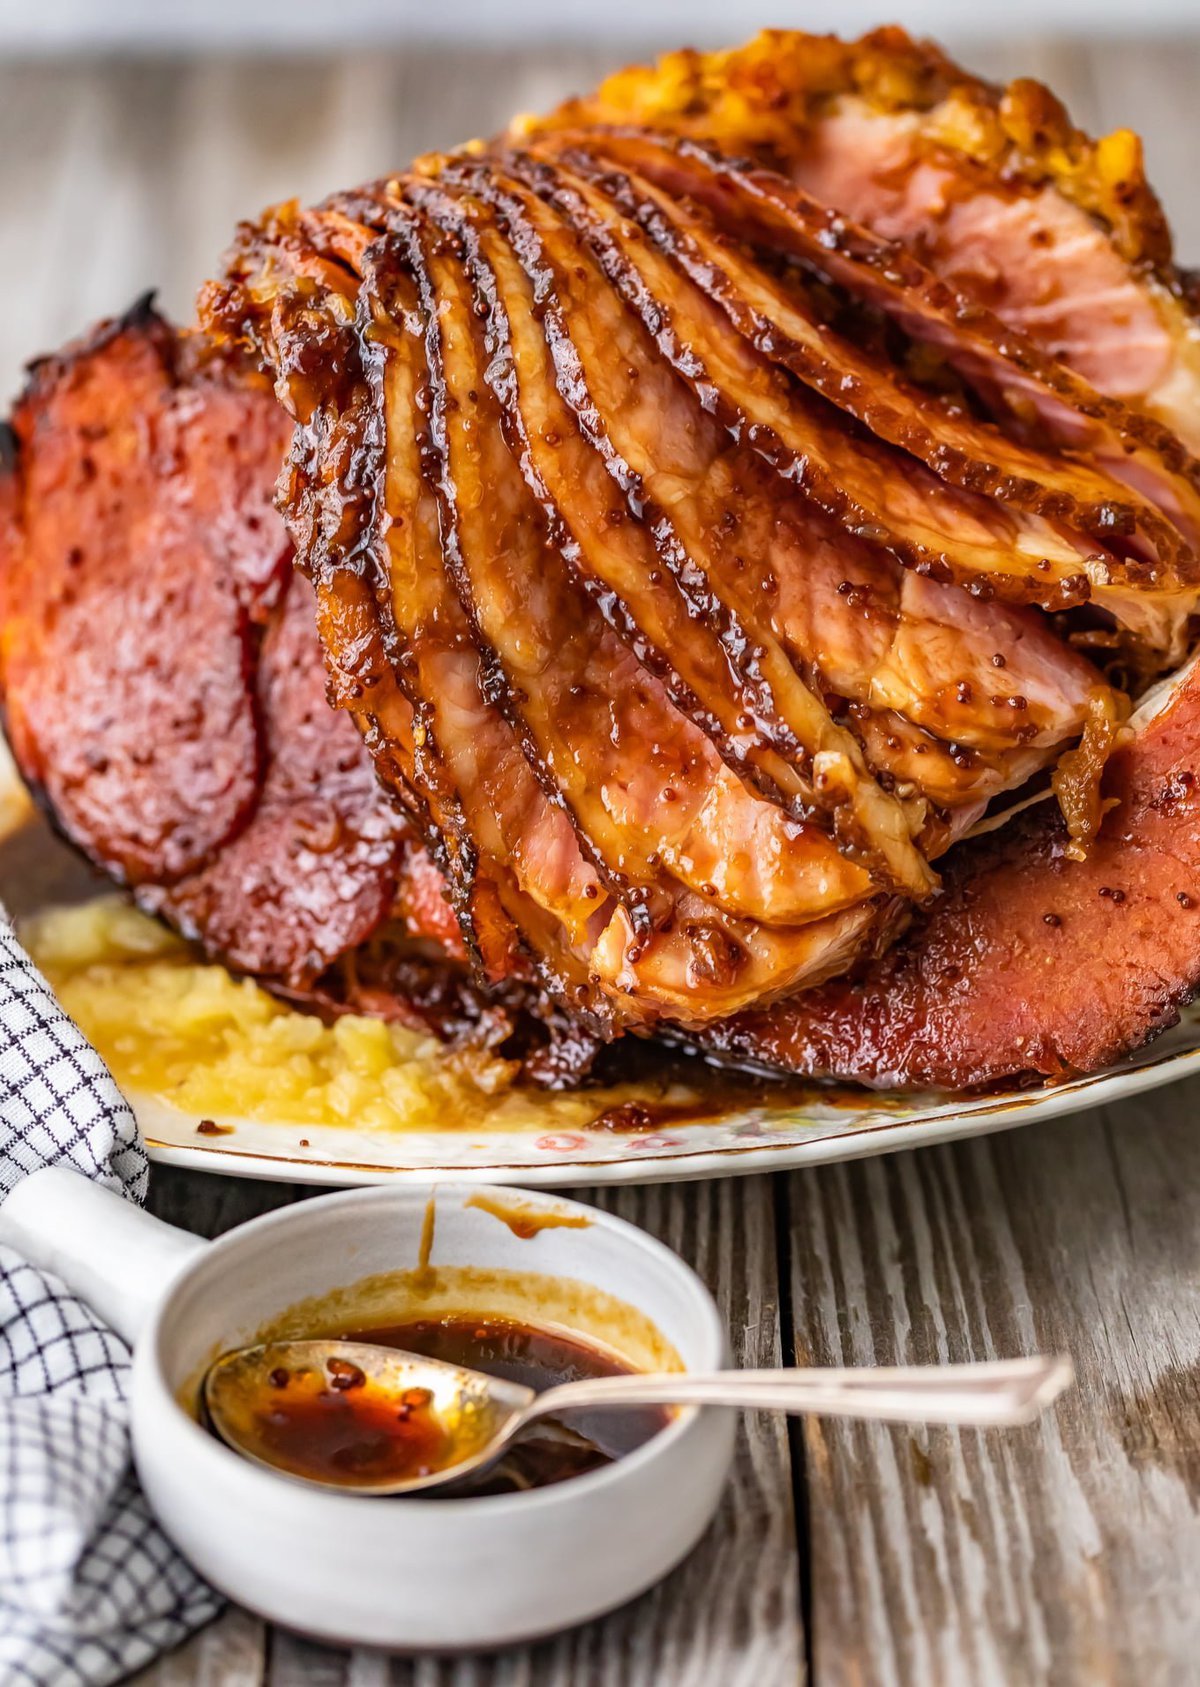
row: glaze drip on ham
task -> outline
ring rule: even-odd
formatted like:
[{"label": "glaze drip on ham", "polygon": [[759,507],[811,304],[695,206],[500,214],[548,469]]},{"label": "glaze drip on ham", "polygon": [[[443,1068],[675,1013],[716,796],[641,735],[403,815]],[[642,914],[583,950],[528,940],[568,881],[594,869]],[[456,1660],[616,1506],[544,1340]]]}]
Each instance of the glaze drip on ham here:
[{"label": "glaze drip on ham", "polygon": [[[1200,973],[1190,936],[1147,908],[1086,1016],[1063,980],[1040,1038],[995,1004],[1054,964],[1024,894],[1052,874],[1073,977],[1105,949],[1091,896],[1125,851],[1165,863],[1188,804],[1154,804],[1165,726],[1129,700],[1187,658],[1200,599],[1200,362],[1185,292],[1133,136],[1091,143],[1035,83],[995,91],[893,30],[852,43],[774,32],[728,54],[677,54],[541,117],[315,207],[281,205],[240,230],[223,278],[202,293],[198,337],[154,327],[160,374],[130,324],[45,367],[17,412],[18,472],[0,480],[4,677],[14,748],[70,836],[211,951],[330,1012],[340,1005],[521,1040],[552,1082],[583,1069],[596,1045],[630,1032],[699,1042],[714,1058],[882,1082],[974,1083],[1095,1063],[1151,1034]],[[112,451],[104,498],[89,490],[105,403],[117,428],[173,430],[175,462]],[[121,540],[139,560],[140,599],[124,640],[95,633],[129,584]],[[1187,686],[1170,712],[1171,779],[1182,778],[1194,711]],[[268,464],[285,460],[277,494],[290,542],[256,511]],[[172,471],[213,524],[180,522]],[[94,557],[71,534],[72,511],[104,535]],[[165,727],[148,755],[135,711]]]}]

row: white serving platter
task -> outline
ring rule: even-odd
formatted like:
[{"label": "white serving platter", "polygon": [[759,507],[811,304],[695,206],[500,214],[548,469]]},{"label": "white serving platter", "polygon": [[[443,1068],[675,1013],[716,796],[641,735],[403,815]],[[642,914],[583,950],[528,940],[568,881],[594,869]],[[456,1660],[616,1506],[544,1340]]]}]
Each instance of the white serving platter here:
[{"label": "white serving platter", "polygon": [[957,1140],[1041,1122],[1135,1095],[1200,1073],[1200,1007],[1192,1007],[1175,1028],[1116,1068],[1060,1084],[970,1098],[940,1093],[897,1095],[837,1090],[831,1099],[814,1086],[811,1102],[778,1107],[759,1105],[696,1122],[673,1123],[639,1136],[602,1129],[472,1131],[363,1130],[220,1118],[233,1132],[219,1137],[198,1135],[196,1117],[146,1097],[131,1096],[153,1161],[223,1174],[336,1186],[460,1178],[537,1187],[684,1180],[793,1169]]}]

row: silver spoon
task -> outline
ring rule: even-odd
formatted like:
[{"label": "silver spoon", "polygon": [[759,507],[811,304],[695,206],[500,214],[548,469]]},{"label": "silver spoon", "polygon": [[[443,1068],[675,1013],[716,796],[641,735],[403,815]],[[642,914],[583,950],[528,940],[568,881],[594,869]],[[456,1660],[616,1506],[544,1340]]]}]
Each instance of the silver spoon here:
[{"label": "silver spoon", "polygon": [[[462,1367],[380,1345],[332,1340],[275,1342],[229,1352],[214,1363],[204,1381],[204,1401],[214,1430],[231,1446],[250,1459],[303,1480],[378,1495],[419,1494],[482,1472],[536,1419],[584,1408],[703,1405],[880,1420],[991,1426],[1019,1425],[1033,1421],[1073,1380],[1072,1364],[1064,1355],[938,1366],[792,1369],[697,1373],[625,1374],[580,1380],[535,1393],[532,1389]],[[432,1463],[379,1477],[350,1463],[323,1477],[272,1442],[271,1411],[289,1411],[318,1398],[322,1410],[338,1396],[376,1412],[403,1416],[433,1450]]]}]

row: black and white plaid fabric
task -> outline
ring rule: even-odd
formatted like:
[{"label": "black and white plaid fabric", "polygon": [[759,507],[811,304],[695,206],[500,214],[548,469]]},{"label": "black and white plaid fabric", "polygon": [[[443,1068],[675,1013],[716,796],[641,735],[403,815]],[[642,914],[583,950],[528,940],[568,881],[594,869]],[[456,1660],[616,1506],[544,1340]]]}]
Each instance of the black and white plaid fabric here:
[{"label": "black and white plaid fabric", "polygon": [[[150,1661],[214,1615],[220,1601],[171,1547],[149,1514],[131,1467],[126,1399],[130,1358],[127,1347],[60,1283],[0,1246],[0,1687],[86,1687],[115,1681]],[[0,1199],[26,1174],[51,1162],[70,1166],[142,1202],[147,1188],[147,1161],[132,1114],[100,1059],[66,1015],[0,915]]]}]

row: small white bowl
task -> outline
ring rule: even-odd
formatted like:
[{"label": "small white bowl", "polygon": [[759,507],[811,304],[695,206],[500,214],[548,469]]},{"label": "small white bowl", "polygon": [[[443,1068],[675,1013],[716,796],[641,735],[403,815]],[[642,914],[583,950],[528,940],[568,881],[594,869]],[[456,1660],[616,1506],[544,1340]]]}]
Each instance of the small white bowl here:
[{"label": "small white bowl", "polygon": [[[686,1411],[634,1453],[601,1470],[528,1493],[457,1499],[374,1499],[301,1485],[251,1465],[209,1435],[181,1404],[217,1352],[251,1339],[298,1302],[416,1265],[431,1192],[406,1186],[360,1189],[297,1204],[254,1220],[208,1243],[160,1222],[78,1175],[53,1167],[23,1181],[0,1208],[0,1239],[62,1277],[136,1345],[132,1389],[134,1454],[146,1493],[163,1526],[198,1569],[228,1596],[274,1621],[328,1640],[408,1650],[492,1648],[561,1630],[619,1606],[660,1579],[694,1547],[717,1506],[732,1456],[734,1418],[724,1410]],[[446,1183],[435,1188],[434,1266],[541,1275],[583,1283],[634,1308],[677,1354],[685,1369],[712,1370],[728,1363],[727,1338],[713,1300],[695,1274],[664,1246],[608,1213],[541,1193]],[[471,1199],[476,1196],[552,1220],[528,1239]]]}]

